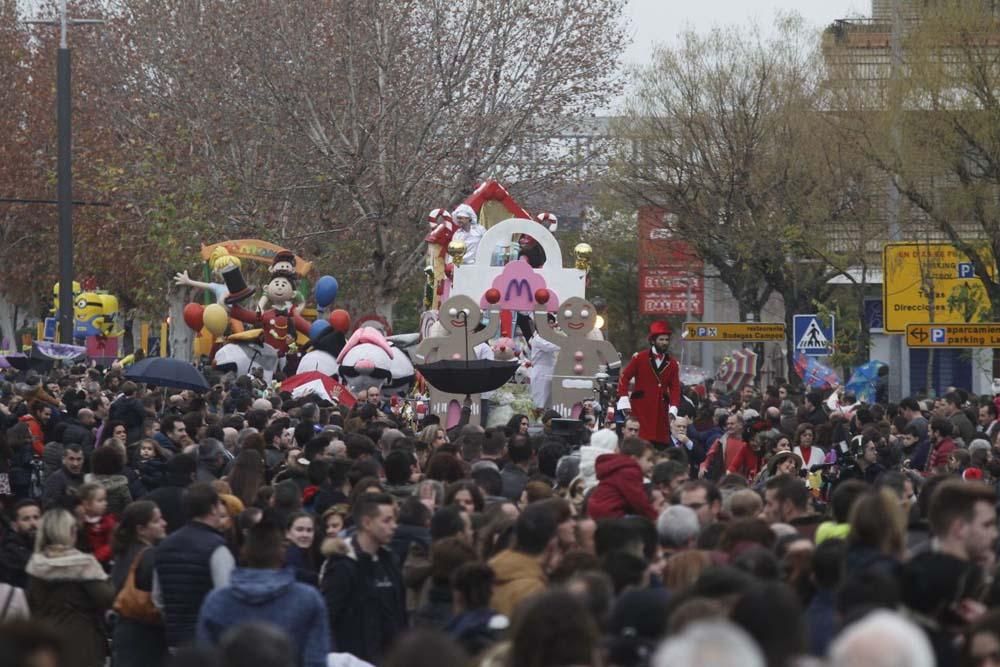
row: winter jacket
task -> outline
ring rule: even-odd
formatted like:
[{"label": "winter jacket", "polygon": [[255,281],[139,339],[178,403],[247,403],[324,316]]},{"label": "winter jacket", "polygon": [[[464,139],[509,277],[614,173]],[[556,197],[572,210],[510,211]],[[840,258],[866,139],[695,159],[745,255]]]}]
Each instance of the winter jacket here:
[{"label": "winter jacket", "polygon": [[88,427],[84,425],[74,418],[66,418],[61,423],[60,433],[56,433],[56,439],[64,445],[73,444],[79,444],[83,450],[85,458],[89,460],[93,452],[95,444],[93,431]]},{"label": "winter jacket", "polygon": [[730,437],[725,433],[711,445],[706,455],[705,459],[699,467],[699,471],[705,471],[707,479],[717,480],[723,476],[726,470],[732,470],[734,462],[742,450],[747,446],[745,442],[739,439]]},{"label": "winter jacket", "polygon": [[628,515],[636,515],[643,516],[655,521],[657,514],[650,503],[644,487],[643,475],[636,458],[625,454],[605,454],[597,459],[596,470],[599,483],[590,496],[587,505],[589,517],[595,520],[607,518],[619,518]]},{"label": "winter jacket", "polygon": [[463,647],[469,655],[477,656],[498,641],[502,633],[509,625],[509,620],[491,609],[487,608],[467,611],[453,617],[445,628],[445,632]]},{"label": "winter jacket", "polygon": [[579,476],[583,478],[584,482],[584,492],[588,491],[596,486],[598,482],[596,471],[596,462],[598,458],[606,454],[614,453],[613,449],[606,449],[598,446],[588,445],[580,448]]},{"label": "winter jacket", "polygon": [[957,447],[955,443],[949,436],[941,440],[933,446],[929,454],[925,470],[929,473],[934,473],[937,468],[945,469],[950,455]]},{"label": "winter jacket", "polygon": [[157,546],[154,558],[154,567],[162,597],[162,609],[168,645],[178,646],[190,640],[194,637],[199,610],[205,598],[214,587],[210,564],[214,552],[220,547],[225,547],[225,540],[220,532],[201,522],[192,521],[170,535]]},{"label": "winter jacket", "polygon": [[239,623],[261,622],[273,625],[285,631],[300,652],[297,664],[306,667],[325,667],[327,655],[330,651],[330,640],[327,611],[323,598],[315,588],[295,581],[294,573],[289,567],[282,570],[238,568],[233,572],[230,585],[213,591],[206,597],[198,617],[196,636],[198,643],[215,646],[227,629]]},{"label": "winter jacket", "polygon": [[143,426],[148,413],[139,399],[122,396],[111,404],[109,411],[109,420],[123,422],[127,429],[127,442],[134,442],[141,439],[143,434]]},{"label": "winter jacket", "polygon": [[27,423],[32,441],[32,447],[34,454],[40,457],[44,453],[45,438],[42,426],[35,417],[29,414],[21,417],[18,421]]},{"label": "winter jacket", "polygon": [[412,544],[418,544],[429,553],[431,540],[429,529],[422,526],[399,525],[388,548],[392,550],[401,568],[405,568],[405,563]]},{"label": "winter jacket", "polygon": [[166,486],[167,482],[166,462],[158,458],[139,461],[137,469],[143,487],[147,493],[151,492],[161,487]]},{"label": "winter jacket", "polygon": [[27,535],[11,530],[5,534],[0,542],[0,581],[23,589],[27,587],[28,579],[25,568],[34,550],[34,535]]},{"label": "winter jacket", "polygon": [[356,537],[348,541],[338,541],[338,547],[325,563],[321,580],[321,589],[328,608],[332,641],[336,651],[350,653],[363,660],[376,664],[382,660],[390,644],[408,626],[403,584],[400,572],[391,550],[380,547],[375,557],[359,549]]},{"label": "winter jacket", "polygon": [[167,533],[171,534],[182,527],[186,522],[186,516],[182,502],[183,493],[187,485],[191,483],[190,479],[175,478],[168,475],[167,484],[147,494],[143,499],[152,501],[156,503],[167,523]]},{"label": "winter jacket", "polygon": [[83,474],[75,475],[71,473],[63,466],[61,469],[53,473],[46,479],[44,488],[43,501],[46,506],[57,504],[63,497],[76,494],[76,489],[83,483],[84,478]]},{"label": "winter jacket", "polygon": [[450,586],[447,582],[441,583],[433,582],[428,590],[427,600],[413,615],[413,627],[419,628],[443,630],[452,616],[453,608],[453,598]]},{"label": "winter jacket", "polygon": [[71,649],[64,653],[61,664],[66,667],[97,667],[105,665],[106,642],[101,620],[102,613],[109,608],[113,600],[113,590],[106,574],[94,557],[71,548],[51,548],[44,552],[33,554],[26,569],[30,579],[27,592],[32,621],[43,621],[62,637],[71,638]]},{"label": "winter jacket", "polygon": [[108,564],[112,556],[112,550],[111,541],[113,532],[118,522],[114,514],[107,513],[95,521],[86,520],[85,524],[86,536],[86,541],[93,556],[103,565]]},{"label": "winter jacket", "polygon": [[500,553],[488,562],[495,576],[490,606],[499,613],[509,617],[523,600],[547,589],[547,578],[538,557],[509,549]]},{"label": "winter jacket", "polygon": [[107,498],[107,510],[109,514],[121,515],[124,510],[133,500],[129,485],[129,479],[124,475],[103,475],[87,474],[84,478],[85,483],[93,483],[101,485],[106,490]]},{"label": "winter jacket", "polygon": [[529,477],[525,471],[513,463],[508,463],[503,469],[501,473],[502,487],[502,495],[509,500],[513,502],[519,502],[524,489],[527,484]]}]

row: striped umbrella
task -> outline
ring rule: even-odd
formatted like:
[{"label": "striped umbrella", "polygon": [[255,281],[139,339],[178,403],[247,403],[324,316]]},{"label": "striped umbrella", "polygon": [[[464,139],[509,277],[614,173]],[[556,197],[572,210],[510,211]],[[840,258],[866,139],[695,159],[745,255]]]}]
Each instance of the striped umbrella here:
[{"label": "striped umbrella", "polygon": [[757,371],[757,355],[752,349],[744,348],[735,351],[724,361],[716,375],[717,381],[727,386],[730,390],[739,391],[745,386],[753,384]]}]

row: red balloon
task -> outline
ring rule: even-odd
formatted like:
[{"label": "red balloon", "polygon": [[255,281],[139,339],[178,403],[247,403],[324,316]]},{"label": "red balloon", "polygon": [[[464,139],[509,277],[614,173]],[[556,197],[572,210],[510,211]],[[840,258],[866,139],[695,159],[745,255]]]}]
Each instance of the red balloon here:
[{"label": "red balloon", "polygon": [[535,301],[540,304],[545,304],[549,300],[550,296],[549,290],[545,288],[540,288],[535,291]]},{"label": "red balloon", "polygon": [[350,327],[351,323],[351,318],[347,311],[342,309],[336,309],[330,313],[328,320],[332,327],[337,331],[346,334]]},{"label": "red balloon", "polygon": [[204,325],[204,306],[197,303],[188,303],[183,310],[183,318],[186,324],[192,329],[197,332],[201,331]]},{"label": "red balloon", "polygon": [[489,288],[485,293],[485,298],[488,303],[495,304],[500,301],[501,295],[500,291],[496,288]]}]

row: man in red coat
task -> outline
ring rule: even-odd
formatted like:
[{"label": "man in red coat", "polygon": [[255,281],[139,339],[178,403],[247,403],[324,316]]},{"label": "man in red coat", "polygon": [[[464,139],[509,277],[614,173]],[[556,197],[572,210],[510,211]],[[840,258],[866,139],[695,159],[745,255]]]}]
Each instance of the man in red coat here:
[{"label": "man in red coat", "polygon": [[672,330],[666,321],[655,321],[650,325],[649,336],[650,348],[637,353],[621,373],[618,390],[619,396],[627,395],[630,381],[634,379],[634,387],[630,397],[632,416],[638,419],[640,424],[639,436],[663,448],[671,442],[669,423],[669,408],[678,406],[681,399],[681,389],[679,377],[679,364],[668,352]]}]

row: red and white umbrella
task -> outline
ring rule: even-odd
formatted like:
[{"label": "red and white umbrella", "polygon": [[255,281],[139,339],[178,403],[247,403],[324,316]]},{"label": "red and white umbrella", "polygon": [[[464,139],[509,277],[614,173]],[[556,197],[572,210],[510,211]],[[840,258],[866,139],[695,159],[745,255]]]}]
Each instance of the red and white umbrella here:
[{"label": "red and white umbrella", "polygon": [[318,399],[332,404],[337,403],[342,404],[348,407],[353,407],[356,402],[355,398],[347,388],[332,378],[318,371],[308,371],[292,376],[281,383],[281,390],[290,392],[293,398],[299,398],[309,395],[314,395]]},{"label": "red and white umbrella", "polygon": [[730,357],[726,359],[720,367],[716,375],[717,381],[728,386],[730,390],[737,391],[753,383],[756,377],[756,370],[757,354],[747,347],[739,350],[734,351]]}]

